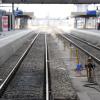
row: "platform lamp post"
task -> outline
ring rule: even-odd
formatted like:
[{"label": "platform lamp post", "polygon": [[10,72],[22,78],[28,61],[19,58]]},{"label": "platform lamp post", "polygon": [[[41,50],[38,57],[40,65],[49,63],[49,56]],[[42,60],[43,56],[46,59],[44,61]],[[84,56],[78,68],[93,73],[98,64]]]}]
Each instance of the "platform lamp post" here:
[{"label": "platform lamp post", "polygon": [[97,29],[100,30],[100,17],[99,19],[100,13],[99,6],[96,7],[96,11],[97,23]]},{"label": "platform lamp post", "polygon": [[95,24],[96,22],[95,28],[98,29],[98,6],[96,6],[96,19]]},{"label": "platform lamp post", "polygon": [[15,20],[14,7],[14,1],[12,4],[12,29],[15,30]]}]

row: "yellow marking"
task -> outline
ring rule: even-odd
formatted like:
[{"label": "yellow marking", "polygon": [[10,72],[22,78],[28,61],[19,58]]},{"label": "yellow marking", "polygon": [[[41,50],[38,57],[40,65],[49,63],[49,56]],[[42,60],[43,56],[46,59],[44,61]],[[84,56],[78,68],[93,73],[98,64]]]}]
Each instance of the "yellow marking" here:
[{"label": "yellow marking", "polygon": [[79,55],[78,48],[76,48],[76,64],[79,64]]},{"label": "yellow marking", "polygon": [[72,61],[72,51],[73,51],[71,46],[70,49],[70,58]]}]

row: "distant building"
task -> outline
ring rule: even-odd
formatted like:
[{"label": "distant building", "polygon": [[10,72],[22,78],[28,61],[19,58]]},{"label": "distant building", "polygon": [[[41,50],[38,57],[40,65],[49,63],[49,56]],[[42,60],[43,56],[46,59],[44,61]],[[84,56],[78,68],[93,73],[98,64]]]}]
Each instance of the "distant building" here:
[{"label": "distant building", "polygon": [[74,26],[75,28],[79,28],[83,29],[90,28],[96,29],[97,27],[97,21],[96,23],[97,19],[96,10],[88,10],[88,8],[89,4],[81,4],[83,5],[79,4],[76,4],[77,8],[77,12],[72,12],[71,15],[75,20],[74,21]]},{"label": "distant building", "polygon": [[33,18],[34,14],[33,12],[22,12],[24,13],[16,16],[15,17],[15,28],[18,29],[27,28],[28,26],[28,20]]}]

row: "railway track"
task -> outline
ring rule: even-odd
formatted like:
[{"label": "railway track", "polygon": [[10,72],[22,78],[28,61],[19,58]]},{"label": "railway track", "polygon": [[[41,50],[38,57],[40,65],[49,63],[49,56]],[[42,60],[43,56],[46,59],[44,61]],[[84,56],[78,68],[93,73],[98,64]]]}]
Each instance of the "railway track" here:
[{"label": "railway track", "polygon": [[89,56],[91,56],[99,65],[100,63],[100,48],[95,46],[95,45],[92,44],[86,41],[79,39],[78,37],[67,34],[59,34],[59,35],[68,41],[73,45],[78,48],[82,51]]},{"label": "railway track", "polygon": [[78,38],[77,36],[73,35],[66,34],[74,38],[75,39],[76,39],[82,42],[87,44],[92,47],[98,50],[100,50],[100,47],[96,46],[93,44],[87,41],[82,39],[83,38]]},{"label": "railway track", "polygon": [[[37,34],[29,45],[28,47],[22,55],[21,57],[13,68],[13,69],[9,74],[4,81],[0,86],[0,96],[1,96],[0,100],[59,100],[66,100],[66,98],[70,98],[70,100],[76,100],[76,95],[74,90],[72,86],[69,78],[66,72],[67,71],[60,71],[62,70],[58,69],[58,65],[59,65],[63,67],[65,66],[62,61],[59,62],[60,57],[59,52],[59,51],[56,52],[57,47],[54,46],[57,46],[53,39],[51,35],[49,35],[42,33],[44,34]],[[48,40],[48,44],[47,42]],[[53,56],[52,54],[53,52]],[[70,97],[69,95],[70,93]]]},{"label": "railway track", "polygon": [[0,96],[1,96],[0,100],[49,100],[51,99],[50,86],[49,80],[50,76],[49,74],[50,74],[48,67],[49,64],[48,59],[48,48],[46,39],[46,35],[42,34],[37,34],[28,47],[22,55],[18,62],[17,63],[1,85],[0,86]]}]

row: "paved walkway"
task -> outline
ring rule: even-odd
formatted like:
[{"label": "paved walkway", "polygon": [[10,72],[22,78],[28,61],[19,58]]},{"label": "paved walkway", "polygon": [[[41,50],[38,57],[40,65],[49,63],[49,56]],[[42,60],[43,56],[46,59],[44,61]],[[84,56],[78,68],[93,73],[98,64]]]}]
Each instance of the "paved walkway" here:
[{"label": "paved walkway", "polygon": [[92,29],[76,29],[79,30],[92,32],[100,33],[100,30]]},{"label": "paved walkway", "polygon": [[62,41],[58,39],[56,40],[59,45],[59,49],[61,50],[63,57],[64,58],[62,58],[64,62],[65,62],[67,67],[66,66],[67,70],[68,68],[70,79],[71,77],[72,83],[78,95],[80,100],[100,100],[100,96],[99,87],[98,85],[87,85],[89,86],[91,87],[87,87],[84,85],[89,84],[90,84],[87,80],[86,74],[86,70],[83,70],[81,73],[81,75],[75,71],[76,65],[76,61],[75,56],[72,56],[72,59],[70,59],[70,50],[67,45],[66,43],[65,45],[64,40],[62,43]]},{"label": "paved walkway", "polygon": [[81,32],[86,34],[95,35],[99,35],[100,37],[100,30],[92,29],[73,29],[72,32],[74,31],[77,32]]},{"label": "paved walkway", "polygon": [[0,37],[0,47],[2,47],[6,45],[7,45],[7,44],[12,42],[12,44],[15,40],[19,39],[24,36],[30,33],[31,31],[32,33],[32,30],[28,30],[26,29],[24,30],[18,30],[6,32],[2,32],[2,35]]},{"label": "paved walkway", "polygon": [[6,37],[7,37],[16,33],[23,32],[23,31],[27,31],[29,29],[24,29],[20,30],[13,30],[5,32],[0,32],[0,39]]},{"label": "paved walkway", "polygon": [[76,36],[81,38],[85,40],[90,42],[95,45],[100,46],[100,30],[86,29],[75,29],[71,31],[71,34],[77,35]]},{"label": "paved walkway", "polygon": [[[73,62],[76,62],[73,60],[70,62],[72,66],[68,66],[68,71],[69,69],[70,76],[72,80],[73,85],[76,90],[78,95],[80,99],[81,100],[100,100],[100,92],[97,90],[95,90],[100,87],[96,85],[87,85],[90,87],[85,87],[86,84],[91,84],[87,81],[86,72],[84,69],[81,73],[83,74],[79,75],[74,69],[76,64],[74,63],[73,65]],[[92,88],[93,86],[94,88]],[[94,89],[95,87],[96,89]]]}]

